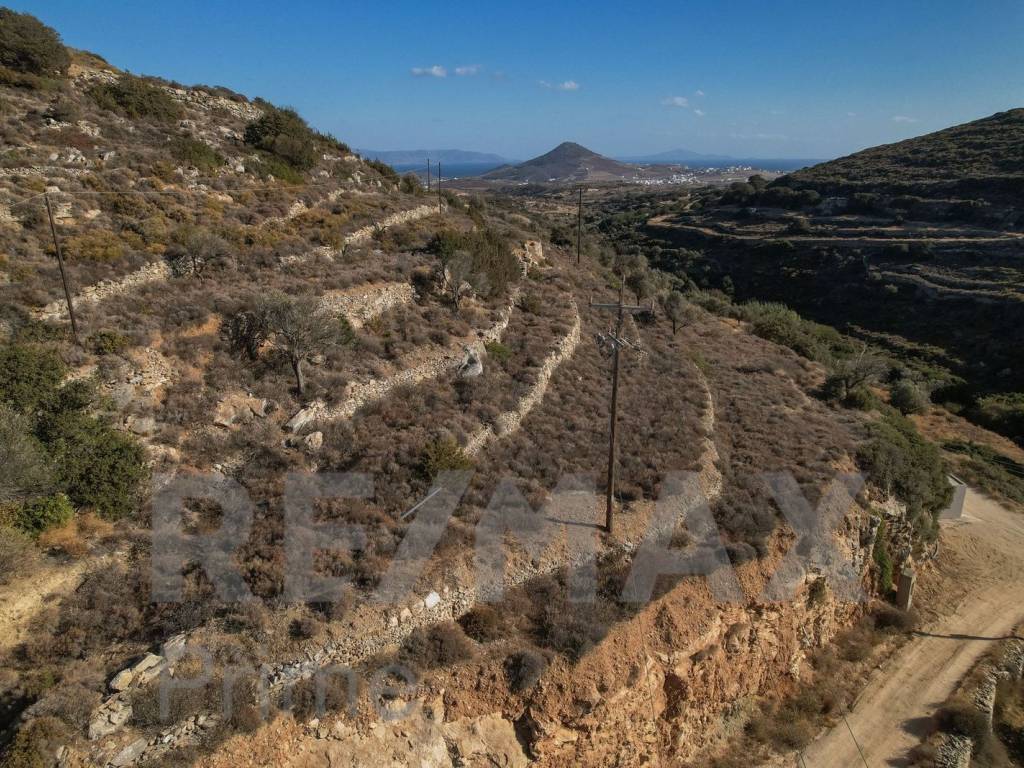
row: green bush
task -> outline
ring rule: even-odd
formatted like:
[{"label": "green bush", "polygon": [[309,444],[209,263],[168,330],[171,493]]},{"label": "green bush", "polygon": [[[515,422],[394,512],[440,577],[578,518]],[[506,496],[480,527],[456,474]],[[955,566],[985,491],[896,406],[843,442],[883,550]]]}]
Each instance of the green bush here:
[{"label": "green bush", "polygon": [[101,330],[90,335],[87,340],[87,345],[95,355],[105,355],[118,354],[127,348],[129,341],[128,337],[116,331],[110,330]]},{"label": "green bush", "polygon": [[790,348],[808,359],[828,363],[836,352],[843,352],[847,350],[848,345],[839,333],[833,329],[804,319],[794,311],[782,304],[758,301],[745,303],[741,308],[742,318],[751,323],[753,332],[757,335]]},{"label": "green bush", "polygon": [[159,122],[169,122],[178,118],[182,111],[180,105],[162,87],[154,85],[142,78],[125,73],[114,83],[101,83],[90,89],[88,93],[99,107],[122,115],[131,119],[149,118]]},{"label": "green bush", "polygon": [[442,471],[464,470],[472,468],[474,462],[464,451],[453,438],[443,438],[428,444],[424,449],[420,465],[422,475],[432,481]]},{"label": "green bush", "polygon": [[246,171],[264,179],[271,177],[289,184],[303,184],[305,179],[301,172],[297,170],[281,159],[274,156],[264,154],[257,160],[246,163]]},{"label": "green bush", "polygon": [[25,502],[16,509],[13,519],[15,527],[28,535],[35,536],[50,528],[62,526],[71,520],[74,515],[74,510],[67,496],[60,493],[55,495]]},{"label": "green bush", "polygon": [[264,114],[246,126],[244,137],[245,143],[272,155],[295,170],[302,171],[311,169],[316,163],[317,158],[316,143],[317,136],[303,119],[295,110],[288,108],[278,108],[263,102]]},{"label": "green bush", "polygon": [[917,535],[924,540],[933,540],[937,532],[937,517],[949,502],[952,493],[938,447],[921,437],[912,423],[894,411],[890,411],[870,426],[872,438],[858,452],[858,461],[874,483],[886,493],[891,493],[906,504]]},{"label": "green bush", "polygon": [[1024,443],[1024,393],[1016,393],[993,395],[980,399],[974,409],[977,419],[984,425],[1019,442]]},{"label": "green bush", "polygon": [[23,725],[18,731],[4,756],[3,768],[45,768],[54,764],[54,756],[61,745],[66,743],[71,735],[66,727],[54,717],[40,717],[31,720]]},{"label": "green bush", "polygon": [[66,367],[60,357],[53,351],[44,347],[26,344],[15,344],[0,348],[0,402],[10,405],[14,410],[27,414],[33,412],[56,391],[65,375]]},{"label": "green bush", "polygon": [[226,160],[220,153],[208,144],[190,137],[182,136],[174,139],[171,144],[171,154],[178,161],[189,165],[204,173],[211,173],[226,164]]},{"label": "green bush", "polygon": [[367,160],[366,164],[383,176],[386,181],[396,185],[400,183],[400,178],[397,172],[389,165],[377,160]]},{"label": "green bush", "polygon": [[69,409],[44,416],[40,431],[42,439],[54,461],[57,471],[58,483],[76,507],[92,509],[105,518],[118,519],[132,512],[138,499],[140,485],[146,475],[143,450],[133,438],[116,430],[106,423],[79,410]]},{"label": "green bush", "polygon": [[436,256],[443,270],[452,274],[450,289],[455,289],[464,281],[469,283],[478,294],[490,297],[504,294],[510,285],[521,277],[521,267],[506,238],[492,228],[480,231],[462,232],[451,230],[441,230],[434,235],[428,244],[428,250]]},{"label": "green bush", "polygon": [[22,73],[37,75],[61,75],[66,72],[71,62],[70,54],[62,42],[58,33],[29,14],[18,13],[6,8],[0,8],[0,66]]},{"label": "green bush", "polygon": [[400,188],[403,193],[410,194],[419,194],[423,191],[423,187],[418,176],[414,173],[409,172],[402,176],[401,181]]},{"label": "green bush", "polygon": [[110,262],[119,260],[123,257],[125,250],[124,242],[120,239],[116,233],[106,230],[94,230],[81,233],[68,239],[65,248],[68,259],[101,262]]},{"label": "green bush", "polygon": [[507,346],[497,341],[485,343],[484,347],[488,357],[497,363],[505,363],[511,356],[512,352]]},{"label": "green bush", "polygon": [[929,400],[926,394],[916,385],[908,381],[901,381],[892,387],[890,395],[890,404],[899,410],[904,415],[921,413],[928,407]]}]

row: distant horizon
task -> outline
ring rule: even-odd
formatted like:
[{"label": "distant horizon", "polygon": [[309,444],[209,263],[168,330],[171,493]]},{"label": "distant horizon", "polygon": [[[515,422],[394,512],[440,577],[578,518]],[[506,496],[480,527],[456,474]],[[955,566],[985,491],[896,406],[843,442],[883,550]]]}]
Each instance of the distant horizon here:
[{"label": "distant horizon", "polygon": [[680,149],[741,159],[828,159],[931,132],[1024,105],[1024,46],[1019,45],[1024,5],[1012,0],[994,0],[981,6],[938,0],[924,6],[914,0],[897,0],[864,8],[840,2],[766,4],[743,0],[726,7],[654,2],[638,12],[607,0],[593,0],[582,14],[572,3],[556,7],[528,1],[512,6],[484,2],[471,14],[399,0],[387,6],[348,6],[313,0],[288,9],[264,0],[238,6],[183,0],[173,5],[123,4],[108,0],[0,0],[12,9],[31,13],[58,30],[68,45],[98,53],[118,68],[192,84],[215,84],[297,109],[315,128],[332,133],[352,146],[390,147],[447,146],[524,160],[545,153],[567,136],[609,157],[642,157]]}]

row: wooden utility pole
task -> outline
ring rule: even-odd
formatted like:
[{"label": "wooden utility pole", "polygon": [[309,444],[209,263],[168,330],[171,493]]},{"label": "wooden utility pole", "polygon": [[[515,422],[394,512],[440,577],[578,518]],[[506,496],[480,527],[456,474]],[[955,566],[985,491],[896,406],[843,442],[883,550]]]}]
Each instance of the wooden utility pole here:
[{"label": "wooden utility pole", "polygon": [[581,247],[582,225],[582,203],[583,189],[582,185],[579,189],[578,208],[577,233],[577,265],[581,265]]},{"label": "wooden utility pole", "polygon": [[431,169],[430,160],[428,156],[427,161],[427,190],[429,194],[431,187]]},{"label": "wooden utility pole", "polygon": [[76,316],[74,311],[73,302],[66,271],[59,239],[55,225],[50,199],[47,193],[44,193],[44,197],[51,230],[68,309],[72,332],[75,344],[80,346]]},{"label": "wooden utility pole", "polygon": [[437,164],[437,183],[438,201],[439,215],[443,213],[442,208],[442,183],[441,164],[440,159]]},{"label": "wooden utility pole", "polygon": [[617,422],[620,358],[621,349],[625,346],[638,349],[636,345],[624,339],[622,335],[624,320],[627,314],[633,315],[653,311],[654,308],[623,304],[624,283],[620,283],[618,303],[612,304],[590,302],[590,307],[595,309],[614,310],[617,314],[616,328],[614,333],[600,334],[599,341],[611,348],[613,357],[607,478],[605,531],[610,534],[613,532],[613,515],[615,482],[617,459]]}]

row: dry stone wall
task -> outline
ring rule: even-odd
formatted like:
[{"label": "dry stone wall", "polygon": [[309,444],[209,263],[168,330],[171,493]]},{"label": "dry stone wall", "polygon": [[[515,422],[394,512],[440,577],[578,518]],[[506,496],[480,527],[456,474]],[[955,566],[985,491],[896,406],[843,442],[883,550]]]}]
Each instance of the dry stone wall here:
[{"label": "dry stone wall", "polygon": [[538,375],[536,382],[527,394],[518,404],[516,409],[500,414],[495,421],[495,427],[487,426],[483,427],[471,436],[464,450],[470,456],[476,455],[493,439],[510,435],[518,430],[522,421],[543,399],[555,370],[575,353],[581,337],[581,319],[574,299],[572,303],[574,322],[568,334],[562,338],[554,350],[545,360]]}]

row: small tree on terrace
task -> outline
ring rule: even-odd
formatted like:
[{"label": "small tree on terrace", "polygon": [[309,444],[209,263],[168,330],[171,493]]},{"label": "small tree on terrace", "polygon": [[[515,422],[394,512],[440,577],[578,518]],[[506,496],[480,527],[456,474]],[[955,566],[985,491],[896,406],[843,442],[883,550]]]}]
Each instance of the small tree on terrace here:
[{"label": "small tree on terrace", "polygon": [[266,318],[267,327],[274,340],[286,353],[296,380],[297,391],[301,396],[305,391],[305,381],[303,362],[311,355],[324,353],[333,346],[349,343],[352,339],[352,329],[346,320],[323,309],[318,299],[308,296],[294,298],[279,294],[268,298],[259,314]]},{"label": "small tree on terrace", "polygon": [[474,274],[474,265],[472,255],[466,250],[457,251],[441,265],[441,274],[445,289],[452,301],[454,308],[458,310],[466,288],[471,285]]},{"label": "small tree on terrace", "polygon": [[679,326],[684,325],[692,319],[692,309],[681,292],[673,290],[665,297],[664,304],[664,310],[672,325],[672,330],[674,336]]},{"label": "small tree on terrace", "polygon": [[227,241],[203,227],[186,226],[179,229],[175,234],[175,242],[168,250],[167,256],[175,272],[179,274],[191,273],[202,281],[206,269],[212,265],[223,265],[230,259],[232,248]]},{"label": "small tree on terrace", "polygon": [[855,391],[876,382],[885,370],[885,363],[879,358],[869,353],[865,344],[858,354],[850,358],[836,362],[831,375],[827,378],[824,386],[826,395],[831,398],[846,400]]}]

